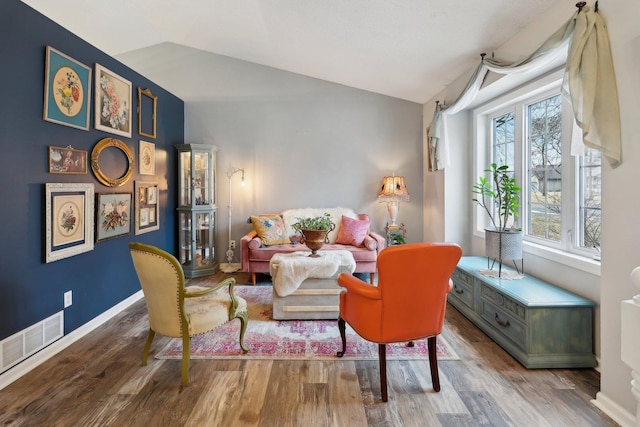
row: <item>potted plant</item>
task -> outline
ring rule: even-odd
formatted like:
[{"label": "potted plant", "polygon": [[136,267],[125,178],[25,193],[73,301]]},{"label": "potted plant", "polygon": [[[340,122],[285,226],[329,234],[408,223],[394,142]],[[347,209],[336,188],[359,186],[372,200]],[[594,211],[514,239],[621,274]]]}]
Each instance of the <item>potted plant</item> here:
[{"label": "potted plant", "polygon": [[485,210],[494,228],[485,228],[485,248],[487,257],[499,261],[501,265],[503,260],[515,260],[522,259],[522,238],[521,229],[515,227],[513,222],[518,215],[520,186],[516,185],[516,179],[511,176],[508,165],[499,166],[493,162],[485,172],[490,174],[489,178],[481,176],[473,186],[473,193],[479,196],[472,199]]},{"label": "potted plant", "polygon": [[293,229],[301,233],[305,244],[312,252],[309,256],[313,257],[317,257],[321,256],[317,252],[323,245],[324,243],[328,243],[328,233],[334,229],[335,225],[331,220],[330,214],[325,212],[324,215],[316,217],[300,218],[301,217],[296,218],[298,222],[292,225]]}]

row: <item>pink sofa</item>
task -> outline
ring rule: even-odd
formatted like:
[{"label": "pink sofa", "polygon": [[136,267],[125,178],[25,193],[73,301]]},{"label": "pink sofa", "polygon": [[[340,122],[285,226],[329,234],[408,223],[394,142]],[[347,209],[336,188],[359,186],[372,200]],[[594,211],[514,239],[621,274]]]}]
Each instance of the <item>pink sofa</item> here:
[{"label": "pink sofa", "polygon": [[337,228],[328,235],[329,243],[325,243],[321,250],[334,250],[341,249],[350,251],[356,262],[355,273],[370,273],[370,282],[374,284],[374,279],[377,268],[377,258],[380,252],[385,246],[385,239],[380,235],[370,231],[365,238],[363,245],[359,247],[335,243],[338,235],[341,222],[343,215],[356,219],[368,219],[367,214],[355,214],[351,209],[341,208],[315,209],[291,209],[281,213],[288,233],[294,243],[265,246],[254,229],[241,238],[241,271],[250,272],[253,285],[256,285],[256,273],[264,273],[269,274],[269,263],[272,256],[277,253],[285,253],[310,250],[303,244],[297,243],[296,233],[291,227],[298,217],[310,217],[321,216],[326,212],[330,214]]}]

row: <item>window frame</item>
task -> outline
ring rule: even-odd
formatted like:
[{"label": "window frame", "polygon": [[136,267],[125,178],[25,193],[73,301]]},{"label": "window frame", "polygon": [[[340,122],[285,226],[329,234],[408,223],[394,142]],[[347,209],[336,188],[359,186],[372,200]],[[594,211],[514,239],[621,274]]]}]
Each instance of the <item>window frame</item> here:
[{"label": "window frame", "polygon": [[[569,147],[572,133],[573,117],[570,103],[561,94],[563,143],[562,158],[563,168],[561,214],[563,227],[561,240],[556,244],[552,241],[527,235],[525,218],[530,190],[527,155],[529,147],[526,137],[526,110],[529,105],[558,93],[562,82],[563,70],[557,70],[539,78],[534,79],[515,89],[500,95],[472,110],[474,148],[472,161],[474,176],[485,175],[484,170],[493,160],[493,146],[492,141],[493,119],[510,112],[514,113],[515,122],[514,131],[515,142],[514,146],[516,179],[522,189],[520,214],[516,220],[516,226],[523,227],[523,252],[535,255],[595,274],[600,275],[599,253],[595,250],[581,248],[576,233],[580,226],[580,202],[579,175],[580,171],[578,158],[572,156]],[[474,237],[484,238],[484,229],[490,224],[486,214],[474,205],[472,220]]]}]

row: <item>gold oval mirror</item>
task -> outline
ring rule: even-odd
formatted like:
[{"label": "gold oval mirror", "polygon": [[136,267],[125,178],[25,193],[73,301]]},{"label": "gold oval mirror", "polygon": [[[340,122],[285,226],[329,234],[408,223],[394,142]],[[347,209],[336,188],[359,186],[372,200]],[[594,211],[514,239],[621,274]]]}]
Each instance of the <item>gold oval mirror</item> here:
[{"label": "gold oval mirror", "polygon": [[[103,184],[110,187],[117,187],[126,183],[132,176],[134,165],[134,159],[131,151],[127,145],[123,141],[113,138],[105,138],[100,140],[93,149],[91,155],[91,167],[97,179]],[[126,172],[120,178],[110,178],[104,173],[100,166],[99,159],[100,155],[105,149],[110,147],[114,147],[120,149],[125,155],[127,159],[128,165]]]}]

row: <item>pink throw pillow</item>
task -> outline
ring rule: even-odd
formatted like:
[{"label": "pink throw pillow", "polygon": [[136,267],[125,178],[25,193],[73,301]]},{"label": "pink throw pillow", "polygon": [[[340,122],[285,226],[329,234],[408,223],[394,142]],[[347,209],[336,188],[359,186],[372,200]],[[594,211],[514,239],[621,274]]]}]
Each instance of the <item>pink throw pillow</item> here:
[{"label": "pink throw pillow", "polygon": [[362,220],[350,218],[342,215],[341,225],[336,242],[337,243],[351,245],[358,247],[362,246],[366,236],[369,234],[370,220]]}]

